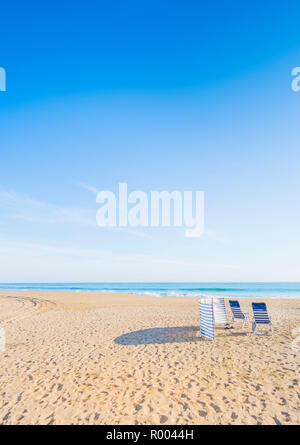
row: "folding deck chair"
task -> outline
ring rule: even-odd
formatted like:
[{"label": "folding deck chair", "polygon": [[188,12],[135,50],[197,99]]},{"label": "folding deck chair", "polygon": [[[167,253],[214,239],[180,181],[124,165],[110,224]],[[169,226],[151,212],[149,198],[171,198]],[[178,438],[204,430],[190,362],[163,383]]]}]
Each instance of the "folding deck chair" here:
[{"label": "folding deck chair", "polygon": [[201,336],[209,339],[214,341],[214,326],[218,324],[222,324],[227,325],[227,322],[224,298],[214,297],[209,297],[207,298],[202,298],[199,300],[200,320],[200,330]]},{"label": "folding deck chair", "polygon": [[213,303],[211,298],[202,298],[199,300],[200,320],[200,330],[201,336],[210,340],[214,340],[214,316]]},{"label": "folding deck chair", "polygon": [[[265,303],[260,303],[262,302],[257,303],[255,302],[251,304],[253,305],[252,306],[254,317],[252,324],[252,332],[258,335],[272,335],[273,333],[273,329],[271,317],[268,314],[267,308]],[[268,330],[260,331],[261,333],[258,332],[258,326],[260,325],[267,325],[269,329]]]},{"label": "folding deck chair", "polygon": [[235,300],[229,300],[229,304],[232,312],[232,318],[230,324],[232,327],[235,320],[241,320],[242,322],[242,328],[243,328],[245,324],[250,325],[250,318],[248,313],[247,312],[243,313],[240,307],[239,301]]},{"label": "folding deck chair", "polygon": [[225,305],[225,301],[223,297],[213,297],[212,301],[213,301],[214,322],[215,325],[220,324],[222,324],[227,325],[227,321]]}]

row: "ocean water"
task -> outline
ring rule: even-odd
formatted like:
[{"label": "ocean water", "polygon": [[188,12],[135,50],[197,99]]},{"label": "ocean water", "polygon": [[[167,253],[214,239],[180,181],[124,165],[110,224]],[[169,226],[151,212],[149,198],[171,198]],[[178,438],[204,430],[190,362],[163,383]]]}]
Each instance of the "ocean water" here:
[{"label": "ocean water", "polygon": [[127,293],[147,295],[158,297],[189,297],[212,296],[219,296],[241,298],[300,298],[300,282],[281,282],[257,283],[253,282],[245,283],[185,283],[180,283],[6,283],[0,284],[0,290],[26,290],[79,291],[99,291]]}]

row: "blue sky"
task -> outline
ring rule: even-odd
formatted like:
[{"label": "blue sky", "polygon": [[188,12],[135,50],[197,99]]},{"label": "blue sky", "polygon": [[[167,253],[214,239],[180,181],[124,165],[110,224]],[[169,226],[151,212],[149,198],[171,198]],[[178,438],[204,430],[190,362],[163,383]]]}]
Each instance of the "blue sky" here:
[{"label": "blue sky", "polygon": [[[0,44],[0,66],[7,70],[7,91],[0,94],[0,282],[68,281],[300,281],[299,236],[300,94],[291,90],[291,69],[300,65],[300,5],[295,1],[283,6],[282,2],[215,2],[210,6],[203,2],[136,1],[54,2],[46,4],[38,2],[9,2],[1,8]],[[206,202],[205,215],[206,233],[199,239],[184,238],[184,229],[101,229],[95,225],[96,205],[94,189],[117,190],[118,183],[125,181],[131,190],[204,190]]]}]

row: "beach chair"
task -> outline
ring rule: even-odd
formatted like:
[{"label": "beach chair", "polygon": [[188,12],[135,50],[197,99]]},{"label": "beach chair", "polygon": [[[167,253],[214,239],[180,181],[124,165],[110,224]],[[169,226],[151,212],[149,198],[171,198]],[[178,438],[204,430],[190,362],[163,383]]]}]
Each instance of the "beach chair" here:
[{"label": "beach chair", "polygon": [[[253,302],[252,306],[254,317],[252,324],[252,332],[258,335],[272,335],[273,333],[273,329],[271,317],[268,314],[267,308],[265,303],[260,303]],[[266,325],[269,329],[262,331],[258,332],[258,326],[260,326],[261,325]]]},{"label": "beach chair", "polygon": [[221,324],[227,325],[227,321],[225,305],[225,301],[223,297],[213,297],[213,304],[214,320],[214,325]]},{"label": "beach chair", "polygon": [[232,327],[235,320],[239,320],[242,321],[242,328],[246,325],[244,324],[250,325],[250,321],[249,314],[246,312],[243,313],[240,307],[239,301],[235,300],[229,300],[229,304],[231,309],[232,314],[232,318],[230,324]]},{"label": "beach chair", "polygon": [[214,340],[214,320],[213,303],[211,298],[202,298],[199,300],[200,322],[200,330],[201,336],[210,340]]}]

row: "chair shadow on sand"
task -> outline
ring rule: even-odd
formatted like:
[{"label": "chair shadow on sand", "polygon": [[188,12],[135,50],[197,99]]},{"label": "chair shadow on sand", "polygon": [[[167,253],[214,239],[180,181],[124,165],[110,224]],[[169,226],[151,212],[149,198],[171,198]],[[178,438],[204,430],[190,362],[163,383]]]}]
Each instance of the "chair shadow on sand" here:
[{"label": "chair shadow on sand", "polygon": [[[194,342],[205,341],[207,340],[200,336],[200,330],[199,326],[186,326],[182,327],[174,327],[152,328],[127,333],[116,338],[114,342],[121,345],[143,345],[158,344],[175,343]],[[230,331],[220,336],[241,336],[248,335],[245,333],[239,333]]]},{"label": "chair shadow on sand", "polygon": [[199,326],[186,326],[182,327],[173,327],[153,328],[136,331],[128,333],[118,337],[114,340],[116,344],[125,345],[139,345],[158,344],[173,343],[194,342],[203,341],[203,338],[200,337],[200,331]]}]

